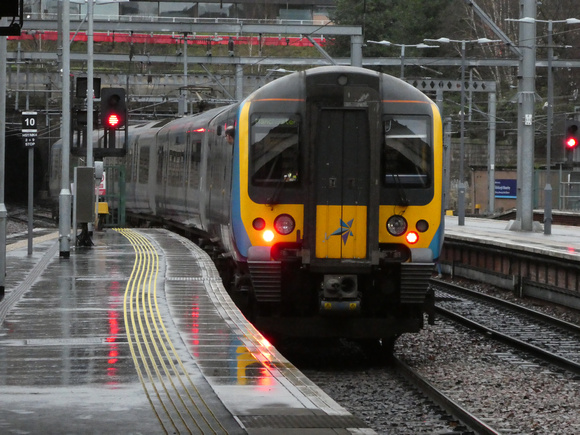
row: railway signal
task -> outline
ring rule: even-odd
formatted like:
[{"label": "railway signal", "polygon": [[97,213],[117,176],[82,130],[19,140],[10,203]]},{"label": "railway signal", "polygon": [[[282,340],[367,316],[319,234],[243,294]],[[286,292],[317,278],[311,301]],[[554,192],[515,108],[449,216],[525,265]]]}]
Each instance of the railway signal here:
[{"label": "railway signal", "polygon": [[2,0],[0,7],[0,18],[7,18],[7,25],[0,27],[0,36],[20,36],[23,23],[23,0]]},{"label": "railway signal", "polygon": [[19,8],[20,0],[4,0],[0,6],[0,17],[9,17],[7,18],[15,17],[19,15]]},{"label": "railway signal", "polygon": [[566,130],[564,140],[566,150],[572,151],[577,147],[580,142],[580,121],[568,120],[566,123]]},{"label": "railway signal", "polygon": [[125,89],[121,88],[101,88],[101,119],[102,125],[105,130],[115,130],[125,127],[127,115],[126,106],[126,96]]}]

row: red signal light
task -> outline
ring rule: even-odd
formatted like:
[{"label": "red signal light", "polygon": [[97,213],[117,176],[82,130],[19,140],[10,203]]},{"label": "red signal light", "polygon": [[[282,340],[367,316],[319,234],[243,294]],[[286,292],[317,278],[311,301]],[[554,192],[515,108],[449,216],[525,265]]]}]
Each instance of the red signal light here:
[{"label": "red signal light", "polygon": [[119,116],[117,114],[113,113],[114,114],[110,114],[107,119],[107,124],[110,128],[114,128],[118,126],[120,122],[121,121]]},{"label": "red signal light", "polygon": [[580,141],[580,121],[572,120],[567,120],[566,123],[566,131],[564,137],[564,143],[567,150],[571,151],[575,149],[578,145]]}]

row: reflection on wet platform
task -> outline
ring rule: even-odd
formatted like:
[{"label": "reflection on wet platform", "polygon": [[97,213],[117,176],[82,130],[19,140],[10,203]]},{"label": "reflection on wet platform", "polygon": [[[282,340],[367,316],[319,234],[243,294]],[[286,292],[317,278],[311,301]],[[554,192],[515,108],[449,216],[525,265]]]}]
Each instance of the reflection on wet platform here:
[{"label": "reflection on wet platform", "polygon": [[[279,431],[285,427],[250,427],[255,416],[266,415],[292,416],[322,414],[349,416],[347,412],[301,375],[241,316],[225,292],[213,265],[201,250],[190,242],[163,230],[118,230],[94,234],[94,248],[77,248],[70,259],[59,258],[55,249],[43,246],[28,260],[18,251],[12,252],[7,272],[25,275],[43,260],[47,264],[25,290],[15,291],[0,303],[0,425],[1,432],[58,433],[79,433],[102,428],[109,433],[261,433],[265,430]],[[365,425],[357,420],[357,428]]]}]

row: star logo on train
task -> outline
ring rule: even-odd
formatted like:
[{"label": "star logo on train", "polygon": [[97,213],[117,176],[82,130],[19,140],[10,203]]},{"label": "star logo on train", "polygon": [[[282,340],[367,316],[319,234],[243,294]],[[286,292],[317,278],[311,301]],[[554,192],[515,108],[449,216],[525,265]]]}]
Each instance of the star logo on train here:
[{"label": "star logo on train", "polygon": [[336,230],[331,234],[324,239],[327,240],[332,236],[336,236],[337,235],[341,236],[343,241],[343,245],[347,245],[346,244],[348,240],[349,236],[353,236],[352,230],[352,224],[354,220],[355,219],[351,219],[348,223],[345,223],[341,218],[340,223],[340,228]]}]

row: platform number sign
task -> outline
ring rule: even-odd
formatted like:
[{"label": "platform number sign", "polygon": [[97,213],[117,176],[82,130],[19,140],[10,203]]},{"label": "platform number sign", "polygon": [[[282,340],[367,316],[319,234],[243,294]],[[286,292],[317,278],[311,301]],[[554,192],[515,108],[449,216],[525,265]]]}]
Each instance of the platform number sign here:
[{"label": "platform number sign", "polygon": [[37,112],[22,112],[22,136],[24,143],[24,147],[33,147],[36,145],[37,129]]}]

